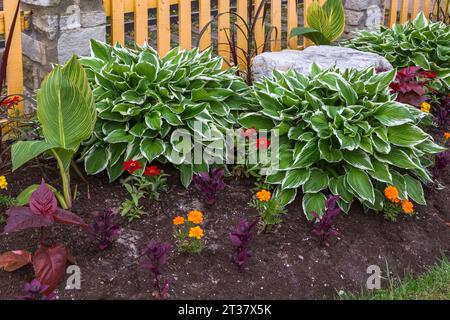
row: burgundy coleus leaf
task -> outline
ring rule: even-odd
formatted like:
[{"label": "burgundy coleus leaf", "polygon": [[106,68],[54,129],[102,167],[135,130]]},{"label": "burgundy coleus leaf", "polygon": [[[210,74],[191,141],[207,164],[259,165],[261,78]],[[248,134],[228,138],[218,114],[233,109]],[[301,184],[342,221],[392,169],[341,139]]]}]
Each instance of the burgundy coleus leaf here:
[{"label": "burgundy coleus leaf", "polygon": [[37,214],[48,216],[51,216],[57,209],[58,203],[57,205],[57,200],[54,194],[48,187],[43,178],[38,189],[34,192],[32,194],[30,198],[30,203],[29,203],[31,211]]},{"label": "burgundy coleus leaf", "polygon": [[32,261],[36,277],[42,285],[47,285],[48,287],[44,293],[46,295],[54,291],[59,285],[64,277],[68,256],[67,249],[61,244],[52,247],[40,246],[38,250],[35,253]]},{"label": "burgundy coleus leaf", "polygon": [[30,252],[23,250],[17,250],[15,251],[10,251],[0,255],[0,269],[3,269],[8,272],[12,272],[17,270],[25,266],[25,265],[30,264],[32,260],[32,256]]},{"label": "burgundy coleus leaf", "polygon": [[54,221],[63,224],[68,224],[81,226],[82,228],[87,229],[89,225],[85,223],[83,219],[74,213],[71,212],[66,210],[61,209],[57,209],[55,213],[53,215]]},{"label": "burgundy coleus leaf", "polygon": [[19,231],[31,228],[37,228],[52,225],[54,221],[52,216],[46,216],[33,213],[30,208],[26,207],[13,207],[7,211],[8,218],[7,223],[4,229],[3,233],[10,233]]}]

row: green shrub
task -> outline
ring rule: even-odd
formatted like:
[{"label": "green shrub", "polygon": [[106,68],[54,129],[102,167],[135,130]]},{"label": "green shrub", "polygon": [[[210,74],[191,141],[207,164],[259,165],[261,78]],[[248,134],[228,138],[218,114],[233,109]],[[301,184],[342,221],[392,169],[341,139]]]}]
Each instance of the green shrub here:
[{"label": "green shrub", "polygon": [[412,22],[408,22],[403,25],[398,24],[393,26],[392,29],[382,26],[380,31],[361,31],[353,38],[343,42],[344,46],[364,51],[368,51],[382,55],[396,68],[400,68],[417,65],[422,67],[423,69],[436,71],[439,78],[443,80],[447,88],[450,84],[450,26],[440,22],[433,23],[428,21],[422,13]]},{"label": "green shrub", "polygon": [[174,141],[172,135],[175,129],[185,129],[190,133],[194,132],[194,121],[200,121],[203,127],[202,135],[204,140],[210,142],[221,136],[226,128],[232,128],[236,120],[236,116],[245,104],[247,87],[243,80],[235,74],[235,69],[222,70],[222,58],[212,56],[211,49],[200,53],[197,48],[189,52],[175,48],[162,58],[149,46],[134,50],[92,41],[92,57],[81,60],[87,72],[89,80],[93,88],[98,115],[98,119],[93,137],[85,147],[82,154],[87,174],[96,174],[106,169],[111,181],[115,180],[123,173],[123,162],[132,159],[141,161],[143,167],[155,160],[163,163],[168,162],[173,163],[180,170],[182,183],[186,186],[190,184],[193,173],[209,172],[208,163],[197,165],[185,164],[183,159],[173,159],[171,155],[173,150],[179,151],[186,146],[181,146]]},{"label": "green shrub", "polygon": [[242,115],[239,120],[244,127],[254,127],[258,129],[279,129],[280,142],[279,161],[279,168],[271,172],[266,178],[267,183],[278,185],[278,191],[288,202],[294,200],[297,188],[302,187],[304,193],[303,202],[303,209],[308,218],[312,218],[310,212],[323,213],[327,190],[341,197],[338,205],[347,213],[351,204],[356,198],[367,208],[381,211],[383,207],[383,195],[382,191],[387,184],[396,186],[402,199],[409,197],[420,204],[425,204],[421,183],[432,181],[426,168],[432,163],[430,159],[431,155],[444,149],[433,142],[432,138],[416,125],[427,115],[414,107],[394,101],[394,96],[390,94],[389,85],[395,76],[395,70],[377,74],[373,67],[362,71],[351,70],[341,73],[335,70],[322,70],[314,64],[310,78],[292,71],[283,74],[275,71],[273,79],[265,78],[255,84],[255,97],[259,104],[259,110]]}]

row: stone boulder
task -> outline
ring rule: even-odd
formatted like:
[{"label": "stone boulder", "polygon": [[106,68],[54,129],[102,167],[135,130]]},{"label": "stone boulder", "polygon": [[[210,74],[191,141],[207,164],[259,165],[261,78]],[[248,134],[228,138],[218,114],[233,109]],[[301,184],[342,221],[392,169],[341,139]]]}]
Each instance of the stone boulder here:
[{"label": "stone boulder", "polygon": [[385,58],[374,53],[364,52],[349,48],[334,46],[313,46],[309,47],[304,50],[285,50],[278,52],[266,52],[259,55],[254,58],[252,69],[256,80],[264,76],[271,76],[273,70],[286,71],[293,69],[305,75],[310,75],[312,64],[315,63],[323,68],[337,67],[341,71],[346,69],[353,68],[360,70],[369,67],[374,67],[383,70],[391,70],[392,66]]}]

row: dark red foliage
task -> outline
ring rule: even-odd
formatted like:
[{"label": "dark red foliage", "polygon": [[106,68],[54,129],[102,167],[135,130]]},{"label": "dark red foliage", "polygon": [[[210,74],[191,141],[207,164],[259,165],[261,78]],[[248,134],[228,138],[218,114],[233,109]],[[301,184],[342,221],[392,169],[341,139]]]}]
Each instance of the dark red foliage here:
[{"label": "dark red foliage", "polygon": [[39,228],[52,225],[55,221],[62,224],[68,224],[77,225],[86,228],[87,224],[79,217],[74,213],[60,209],[58,209],[55,195],[48,187],[44,180],[42,179],[40,186],[30,197],[30,207],[13,207],[8,210],[8,219],[3,233],[10,233],[32,228]]},{"label": "dark red foliage", "polygon": [[439,153],[435,155],[435,164],[431,171],[432,173],[433,178],[436,179],[440,178],[445,171],[445,170],[450,163],[450,151],[447,150],[447,151]]},{"label": "dark red foliage", "polygon": [[224,181],[223,183],[224,169],[222,168],[218,168],[211,170],[210,175],[206,172],[202,172],[193,178],[194,185],[197,190],[204,196],[208,205],[214,204],[216,200],[217,194],[223,190],[225,186]]},{"label": "dark red foliage", "polygon": [[396,79],[390,85],[391,91],[398,93],[397,101],[416,106],[420,106],[421,103],[428,100],[427,91],[432,91],[430,83],[437,76],[435,72],[422,70],[421,67],[415,66],[407,67],[402,69],[397,72]]},{"label": "dark red foliage", "polygon": [[89,225],[88,230],[89,235],[91,239],[96,243],[100,250],[104,250],[110,247],[114,241],[118,239],[120,232],[120,227],[118,224],[114,224],[114,219],[116,215],[111,209],[107,209],[101,212],[93,212],[94,219],[93,223]]},{"label": "dark red foliage", "polygon": [[45,294],[48,290],[49,286],[47,285],[42,284],[38,279],[33,279],[30,283],[26,283],[24,287],[24,290],[26,294],[24,296],[17,298],[20,300],[54,300],[55,298],[55,294],[53,293]]},{"label": "dark red foliage", "polygon": [[32,262],[36,277],[40,282],[48,287],[43,292],[46,296],[57,288],[65,274],[68,255],[67,249],[61,244],[51,247],[41,245],[34,255]]},{"label": "dark red foliage", "polygon": [[446,130],[449,128],[450,124],[450,96],[448,95],[443,97],[441,101],[435,105],[433,105],[432,111],[436,124],[443,129]]},{"label": "dark red foliage", "polygon": [[335,229],[333,224],[336,217],[340,214],[341,210],[337,205],[337,201],[339,200],[340,196],[329,196],[326,202],[326,207],[324,215],[320,216],[315,212],[310,213],[315,217],[314,228],[312,234],[320,238],[321,243],[328,246],[330,245],[329,240],[330,237],[338,236],[338,232]]},{"label": "dark red foliage", "polygon": [[247,261],[252,255],[252,253],[250,249],[250,245],[253,238],[253,229],[257,224],[258,220],[252,222],[242,219],[237,226],[235,230],[229,234],[230,241],[235,248],[235,251],[233,255],[233,262],[241,268],[245,265]]},{"label": "dark red foliage", "polygon": [[169,243],[160,243],[152,239],[149,243],[143,254],[148,258],[143,267],[148,270],[152,273],[154,280],[154,287],[157,291],[158,297],[160,299],[165,299],[168,294],[170,284],[169,281],[162,282],[161,279],[162,272],[161,268],[165,265],[167,258],[167,253],[172,249],[172,245]]}]

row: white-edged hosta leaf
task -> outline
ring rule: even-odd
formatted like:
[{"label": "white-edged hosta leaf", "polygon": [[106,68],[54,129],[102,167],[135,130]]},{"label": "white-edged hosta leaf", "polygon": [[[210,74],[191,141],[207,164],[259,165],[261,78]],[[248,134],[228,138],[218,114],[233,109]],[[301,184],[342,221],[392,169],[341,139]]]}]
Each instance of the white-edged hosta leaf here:
[{"label": "white-edged hosta leaf", "polygon": [[282,190],[281,188],[277,188],[275,192],[274,196],[277,200],[277,203],[281,206],[285,206],[291,203],[295,200],[297,193],[297,189],[290,189]]},{"label": "white-edged hosta leaf", "polygon": [[310,213],[314,212],[321,217],[324,213],[325,209],[326,196],[322,193],[318,192],[320,193],[309,193],[304,195],[302,201],[302,203],[303,211],[308,220],[314,220],[314,216]]},{"label": "white-edged hosta leaf", "polygon": [[414,178],[409,175],[404,175],[404,180],[406,184],[406,190],[409,197],[417,203],[422,205],[426,205],[426,201],[425,199],[423,190],[422,185],[418,180]]},{"label": "white-edged hosta leaf", "polygon": [[316,193],[323,190],[328,187],[329,178],[328,177],[327,173],[319,169],[315,168],[309,170],[309,177],[307,181],[303,184],[303,192],[306,193]]},{"label": "white-edged hosta leaf", "polygon": [[281,186],[283,190],[286,189],[295,189],[299,187],[305,183],[308,179],[310,175],[311,170],[307,169],[292,169],[294,170],[290,170],[286,171],[286,173],[285,177],[282,181]]},{"label": "white-edged hosta leaf", "polygon": [[429,139],[429,135],[422,130],[418,127],[413,125],[407,124],[391,127],[388,128],[388,138],[389,142],[395,145],[403,147],[409,147],[417,145]]},{"label": "white-edged hosta leaf", "polygon": [[163,141],[159,139],[143,139],[140,144],[140,150],[144,156],[150,163],[159,156],[165,152],[165,145]]},{"label": "white-edged hosta leaf", "polygon": [[86,173],[90,175],[94,175],[106,169],[110,156],[110,154],[106,148],[102,147],[99,147],[92,149],[90,153],[86,156],[85,161],[85,167]]},{"label": "white-edged hosta leaf", "polygon": [[364,170],[373,170],[373,166],[371,162],[370,158],[367,153],[359,149],[357,149],[352,151],[344,150],[342,151],[343,157],[344,160],[351,165],[357,168]]},{"label": "white-edged hosta leaf", "polygon": [[367,201],[374,204],[375,198],[374,189],[369,177],[365,172],[359,169],[352,167],[346,174],[346,181],[352,189],[355,196],[364,201]]}]

